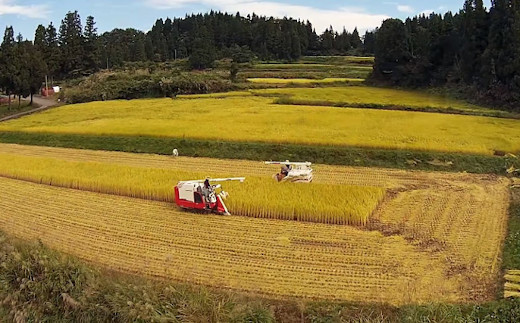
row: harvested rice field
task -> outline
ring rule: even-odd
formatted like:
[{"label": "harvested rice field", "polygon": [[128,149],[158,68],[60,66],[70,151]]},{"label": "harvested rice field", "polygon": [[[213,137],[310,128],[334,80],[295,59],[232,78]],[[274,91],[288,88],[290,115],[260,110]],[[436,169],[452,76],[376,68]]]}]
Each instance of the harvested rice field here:
[{"label": "harvested rice field", "polygon": [[[124,192],[96,192],[97,186],[86,188],[81,186],[83,174],[67,173],[67,165],[103,164],[98,170],[111,169],[103,178],[105,182],[130,181],[137,191],[149,187],[140,171],[161,171],[178,175],[179,168],[185,170],[185,177],[198,174],[201,168],[213,175],[230,174],[256,178],[267,183],[278,169],[260,162],[162,156],[11,145],[0,145],[0,155],[3,161],[18,161],[0,171],[0,230],[25,239],[40,239],[44,244],[96,264],[119,271],[221,288],[262,294],[277,298],[292,297],[367,302],[382,302],[396,305],[435,302],[480,302],[494,299],[500,289],[501,265],[501,248],[506,234],[510,180],[498,176],[400,171],[380,169],[315,165],[315,181],[308,186],[321,185],[337,188],[338,192],[344,187],[374,187],[385,191],[385,197],[370,214],[365,222],[353,225],[333,224],[243,216],[218,216],[181,212],[171,201],[156,201],[144,195],[134,199]],[[25,158],[47,162],[40,172],[21,179]],[[50,180],[57,177],[53,163],[62,167],[61,179],[74,179],[67,182]],[[225,183],[231,196],[240,194],[238,189]],[[129,178],[122,178],[116,169],[124,169]]]}]

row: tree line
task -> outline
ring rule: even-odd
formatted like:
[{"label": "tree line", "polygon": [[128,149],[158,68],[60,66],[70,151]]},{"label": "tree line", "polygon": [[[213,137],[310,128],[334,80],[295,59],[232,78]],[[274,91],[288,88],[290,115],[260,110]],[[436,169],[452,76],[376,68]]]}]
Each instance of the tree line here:
[{"label": "tree line", "polygon": [[376,32],[375,50],[375,64],[373,80],[405,86],[453,86],[467,94],[475,95],[491,104],[498,104],[520,112],[517,104],[520,100],[520,0],[493,0],[489,11],[485,8],[482,0],[466,0],[462,9],[456,14],[449,12],[444,15],[434,14],[417,16],[403,21],[396,19],[386,20]]},{"label": "tree line", "polygon": [[2,44],[0,46],[0,86],[9,97],[9,109],[11,109],[11,95],[18,95],[19,99],[18,103],[19,107],[21,97],[31,97],[31,106],[33,102],[33,94],[37,93],[41,86],[43,77],[47,71],[47,66],[40,51],[36,48],[32,42],[23,40],[22,36],[18,35],[15,40],[14,31],[12,27],[6,28]]},{"label": "tree line", "polygon": [[260,59],[265,60],[274,59],[292,61],[304,55],[362,54],[365,50],[358,30],[337,32],[330,27],[319,36],[309,21],[303,22],[288,18],[278,19],[252,15],[246,17],[213,11],[205,14],[199,14],[173,19],[158,19],[148,33],[133,29],[116,29],[102,34],[98,34],[94,17],[89,16],[83,29],[79,12],[68,12],[57,31],[52,23],[47,26],[39,25],[36,31],[33,45],[42,55],[51,75],[72,77],[82,74],[89,74],[96,70],[107,67],[120,66],[126,62],[152,61],[161,62],[179,58],[189,58],[193,53],[200,55],[200,51],[209,56],[209,61],[194,62],[194,68],[210,67],[213,60],[230,56],[237,47],[249,50]]},{"label": "tree line", "polygon": [[16,37],[12,27],[6,27],[3,41],[0,47],[0,87],[6,94],[26,97],[37,92],[46,74],[51,78],[62,79],[90,75],[101,69],[119,67],[128,62],[161,62],[188,57],[191,68],[200,69],[211,67],[216,59],[231,58],[235,62],[241,63],[255,56],[262,60],[280,60],[293,61],[304,55],[319,55],[370,54],[374,49],[375,38],[372,32],[364,36],[368,41],[364,44],[357,30],[337,32],[331,27],[318,36],[310,21],[305,22],[288,18],[278,19],[251,14],[246,17],[213,11],[205,14],[195,14],[173,19],[158,19],[148,33],[133,29],[116,29],[99,35],[94,17],[87,17],[84,28],[79,12],[67,12],[58,29],[51,23],[47,26],[39,25],[35,32],[34,41],[26,41],[20,33]]},{"label": "tree line", "polygon": [[[362,41],[357,28],[352,32],[345,31],[337,32],[331,26],[319,36],[309,21],[304,22],[290,18],[277,19],[270,17],[265,17],[254,14],[244,17],[239,14],[231,14],[211,11],[205,14],[190,15],[183,18],[167,19],[158,19],[147,34],[133,29],[116,29],[100,36],[100,43],[104,51],[100,58],[107,58],[115,64],[119,64],[125,61],[166,61],[178,58],[187,58],[201,50],[215,59],[230,57],[233,47],[247,48],[261,60],[267,60],[271,59],[293,61],[304,55],[318,55],[361,54],[364,50]],[[124,43],[119,40],[125,40],[130,42]]]}]

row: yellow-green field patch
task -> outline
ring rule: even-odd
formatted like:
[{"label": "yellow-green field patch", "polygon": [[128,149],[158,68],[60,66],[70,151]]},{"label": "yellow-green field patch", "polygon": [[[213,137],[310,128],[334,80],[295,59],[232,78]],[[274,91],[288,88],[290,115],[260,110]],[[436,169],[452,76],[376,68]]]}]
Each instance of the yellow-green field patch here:
[{"label": "yellow-green field patch", "polygon": [[294,88],[254,90],[254,93],[266,95],[277,95],[290,96],[292,100],[308,102],[309,106],[314,102],[323,102],[338,103],[371,105],[369,104],[392,106],[390,105],[422,108],[421,107],[443,108],[447,109],[450,108],[468,111],[492,111],[460,100],[457,100],[447,97],[416,91],[381,88],[364,86],[352,86],[350,87],[304,88],[306,89]]},{"label": "yellow-green field patch", "polygon": [[273,98],[238,96],[240,97],[192,99],[161,99],[97,102],[59,107],[42,113],[0,124],[0,131],[13,131],[39,133],[146,136],[234,141],[346,146],[487,154],[492,154],[496,151],[515,152],[520,151],[520,120],[430,113],[284,105],[272,104]]}]

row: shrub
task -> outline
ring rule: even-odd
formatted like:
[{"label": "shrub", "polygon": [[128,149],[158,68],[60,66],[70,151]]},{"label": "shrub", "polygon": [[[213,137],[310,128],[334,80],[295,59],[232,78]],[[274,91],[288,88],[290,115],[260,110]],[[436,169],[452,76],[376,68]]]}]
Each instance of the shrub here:
[{"label": "shrub", "polygon": [[64,98],[67,103],[82,103],[94,101],[102,101],[106,100],[148,98],[161,97],[172,97],[178,94],[202,94],[206,93],[227,91],[233,88],[231,82],[216,74],[212,73],[199,73],[195,74],[175,72],[141,73],[116,72],[114,73],[97,73],[84,80],[77,85],[66,89],[64,93]]}]

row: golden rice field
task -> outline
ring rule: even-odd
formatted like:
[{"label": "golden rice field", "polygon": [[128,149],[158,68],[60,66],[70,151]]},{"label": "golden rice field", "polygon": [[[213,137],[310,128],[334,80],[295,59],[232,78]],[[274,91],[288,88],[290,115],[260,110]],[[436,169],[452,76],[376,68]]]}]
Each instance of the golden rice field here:
[{"label": "golden rice field", "polygon": [[[225,188],[231,195],[226,202],[231,213],[244,216],[336,224],[365,225],[373,211],[384,198],[385,190],[381,188],[326,184],[294,185],[287,183],[279,184],[269,177],[248,176],[246,183],[226,183]],[[67,161],[59,158],[31,157],[0,153],[0,176],[56,186],[168,202],[174,202],[173,187],[178,181],[203,179],[207,176],[218,178],[234,176],[233,174],[191,172],[181,169],[156,169],[149,167],[134,167],[94,162]]]},{"label": "golden rice field", "polygon": [[250,78],[246,80],[251,83],[270,84],[292,84],[290,83],[299,84],[322,84],[340,82],[358,82],[360,83],[365,81],[365,79],[351,78],[334,78],[316,79],[294,78],[290,79],[274,78]]},{"label": "golden rice field", "polygon": [[[364,227],[231,216],[227,217],[180,212],[173,203],[151,201],[37,184],[0,177],[0,230],[27,239],[38,239],[51,247],[115,270],[279,297],[293,296],[306,298],[369,302],[384,302],[396,305],[411,303],[452,302],[479,302],[493,299],[499,289],[501,247],[505,236],[509,201],[509,180],[498,176],[417,172],[368,168],[316,165],[316,185],[377,186],[392,192],[374,212]],[[188,173],[205,167],[208,172],[241,173],[247,176],[268,177],[275,169],[257,162],[188,158],[11,145],[0,145],[0,154],[38,160],[59,159],[59,163],[95,163],[128,169],[145,166],[160,171],[174,171],[182,168]]]},{"label": "golden rice field", "polygon": [[303,89],[299,88],[270,89],[256,90],[251,91],[256,94],[279,95],[290,96],[290,98],[299,101],[308,102],[311,106],[313,102],[325,102],[351,104],[401,106],[421,108],[426,107],[447,109],[452,108],[465,111],[474,112],[492,111],[463,101],[419,91],[393,89],[364,86],[351,86],[349,87],[337,87],[307,88]]},{"label": "golden rice field", "polygon": [[16,131],[38,133],[58,133],[67,134],[148,136],[253,142],[346,146],[487,154],[492,154],[497,150],[509,152],[520,152],[520,120],[502,119],[483,117],[400,111],[387,111],[305,106],[280,105],[272,104],[273,98],[250,96],[230,97],[225,98],[164,99],[100,102],[65,106],[0,124],[0,131]]}]

